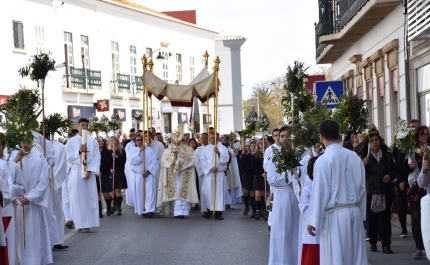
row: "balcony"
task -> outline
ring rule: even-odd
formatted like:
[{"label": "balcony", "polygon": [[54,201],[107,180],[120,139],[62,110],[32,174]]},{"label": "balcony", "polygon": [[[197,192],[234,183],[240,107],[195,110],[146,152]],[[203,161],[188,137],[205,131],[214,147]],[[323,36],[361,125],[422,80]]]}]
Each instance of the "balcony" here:
[{"label": "balcony", "polygon": [[316,56],[317,64],[321,64],[332,63],[345,53],[351,46],[359,40],[396,8],[401,5],[401,1],[397,0],[319,0],[320,22],[315,26],[316,46]]},{"label": "balcony", "polygon": [[101,75],[101,71],[97,71],[93,70],[80,68],[70,67],[69,76],[66,75],[62,78],[64,79],[63,84],[63,92],[74,93],[81,93],[94,94],[102,90]]},{"label": "balcony", "polygon": [[134,88],[132,88],[132,93],[131,98],[137,100],[141,100],[142,96],[143,85],[142,81],[141,76],[134,76],[134,84],[131,85],[134,85]]},{"label": "balcony", "polygon": [[132,94],[130,78],[130,75],[121,74],[117,72],[114,76],[116,77],[116,80],[112,80],[111,83],[111,87],[110,91],[111,93],[111,97],[116,98],[120,98],[127,97],[131,94]]}]

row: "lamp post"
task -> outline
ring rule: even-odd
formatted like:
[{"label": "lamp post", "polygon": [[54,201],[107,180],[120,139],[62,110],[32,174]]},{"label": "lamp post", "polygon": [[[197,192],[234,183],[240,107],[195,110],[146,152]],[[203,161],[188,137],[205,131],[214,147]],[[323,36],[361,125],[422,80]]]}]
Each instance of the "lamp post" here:
[{"label": "lamp post", "polygon": [[159,53],[157,57],[156,58],[157,60],[161,60],[160,61],[165,59],[165,58],[161,53],[161,48],[158,49],[154,51],[150,51],[152,52],[148,55],[148,58],[152,58],[154,53],[154,52],[159,51]]}]

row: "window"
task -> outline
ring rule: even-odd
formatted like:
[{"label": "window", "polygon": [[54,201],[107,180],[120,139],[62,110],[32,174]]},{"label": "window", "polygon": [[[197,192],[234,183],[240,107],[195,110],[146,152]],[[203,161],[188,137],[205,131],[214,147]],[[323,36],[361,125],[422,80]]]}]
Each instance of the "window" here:
[{"label": "window", "polygon": [[90,65],[89,64],[89,43],[88,36],[81,35],[81,56],[82,68],[85,69],[89,69]]},{"label": "window", "polygon": [[364,98],[363,97],[363,87],[362,86],[358,86],[357,89],[357,97],[360,99]]},{"label": "window", "polygon": [[169,83],[168,76],[168,63],[169,53],[165,52],[162,52],[163,56],[164,56],[163,65],[163,81],[167,83]]},{"label": "window", "polygon": [[149,58],[152,56],[152,48],[146,48],[146,57]]},{"label": "window", "polygon": [[22,22],[14,21],[13,20],[13,25],[14,43],[14,47],[18,49],[23,49],[25,48],[24,43],[23,24]]},{"label": "window", "polygon": [[[113,74],[118,73],[119,73],[119,52],[118,43],[112,41],[111,44],[111,48],[112,66]],[[115,76],[114,79],[115,81]]]},{"label": "window", "polygon": [[130,45],[130,67],[131,83],[135,83],[135,78],[137,71],[136,73],[137,65],[136,67],[137,61],[137,57],[136,46],[134,46]]},{"label": "window", "polygon": [[391,89],[393,92],[397,92],[398,90],[398,72],[397,68],[392,70],[391,71]]},{"label": "window", "polygon": [[181,54],[176,54],[176,79],[175,83],[177,84],[181,84],[182,82],[182,71],[181,58]]},{"label": "window", "polygon": [[66,51],[68,60],[68,64],[69,66],[73,66],[73,48],[72,37],[72,33],[64,32],[64,43],[66,46]]},{"label": "window", "polygon": [[36,38],[36,45],[37,43],[36,50],[37,54],[46,52],[45,51],[44,46],[44,27],[39,26],[35,26]]},{"label": "window", "polygon": [[194,75],[194,57],[190,57],[190,81],[192,81],[193,80],[195,76]]}]

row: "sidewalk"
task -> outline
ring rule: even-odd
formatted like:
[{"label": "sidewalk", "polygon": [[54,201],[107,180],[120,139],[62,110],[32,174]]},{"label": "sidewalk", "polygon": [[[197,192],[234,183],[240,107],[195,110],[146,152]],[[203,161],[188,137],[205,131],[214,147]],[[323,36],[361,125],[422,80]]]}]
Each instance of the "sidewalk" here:
[{"label": "sidewalk", "polygon": [[[430,263],[426,257],[420,260],[413,260],[412,255],[415,250],[415,242],[414,242],[410,224],[409,221],[407,225],[408,231],[408,238],[400,238],[401,228],[397,218],[397,214],[393,214],[392,221],[392,241],[391,248],[394,254],[386,254],[382,253],[382,247],[379,241],[378,244],[378,252],[369,252],[369,243],[366,243],[369,264],[373,265],[386,264],[392,265],[417,264],[430,264]],[[410,218],[410,216],[407,217]]]}]

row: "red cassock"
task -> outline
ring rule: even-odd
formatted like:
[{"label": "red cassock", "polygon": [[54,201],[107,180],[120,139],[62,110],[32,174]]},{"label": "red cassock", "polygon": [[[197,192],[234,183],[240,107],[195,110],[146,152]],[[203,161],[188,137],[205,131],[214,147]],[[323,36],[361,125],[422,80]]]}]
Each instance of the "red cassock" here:
[{"label": "red cassock", "polygon": [[[7,246],[4,246],[0,247],[0,265],[8,265],[8,251]],[[5,233],[10,222],[11,218],[10,216],[5,216],[7,217],[1,217],[2,219],[3,225],[4,227],[4,231]],[[7,245],[7,240],[6,243]]]},{"label": "red cassock", "polygon": [[320,245],[318,244],[303,244],[302,251],[302,256],[301,265],[319,265],[320,263]]}]

